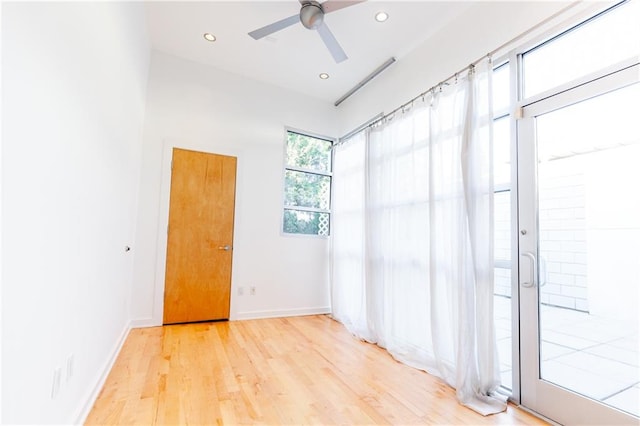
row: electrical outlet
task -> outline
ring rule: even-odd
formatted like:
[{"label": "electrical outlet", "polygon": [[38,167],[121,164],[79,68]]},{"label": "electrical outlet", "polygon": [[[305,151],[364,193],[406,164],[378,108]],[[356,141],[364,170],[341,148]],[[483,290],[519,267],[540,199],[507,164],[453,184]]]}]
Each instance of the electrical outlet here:
[{"label": "electrical outlet", "polygon": [[244,287],[238,287],[238,294],[239,296],[243,296],[244,294]]},{"label": "electrical outlet", "polygon": [[66,381],[68,382],[73,377],[74,373],[74,354],[72,353],[67,357],[66,362]]},{"label": "electrical outlet", "polygon": [[254,296],[255,294],[256,296],[256,288],[255,286],[251,286],[250,289],[250,295]]},{"label": "electrical outlet", "polygon": [[58,368],[55,368],[53,374],[53,378],[51,392],[51,399],[55,399],[57,396],[60,390],[61,384],[61,378],[62,372],[60,367],[56,367]]}]

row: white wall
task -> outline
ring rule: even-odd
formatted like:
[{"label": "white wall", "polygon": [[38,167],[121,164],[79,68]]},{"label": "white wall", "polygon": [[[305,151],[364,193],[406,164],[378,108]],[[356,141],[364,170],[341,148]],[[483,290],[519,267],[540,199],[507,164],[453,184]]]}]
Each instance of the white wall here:
[{"label": "white wall", "polygon": [[481,1],[473,5],[423,44],[405,56],[349,99],[339,106],[341,122],[341,135],[345,134],[381,112],[389,112],[483,56],[504,44],[567,6],[571,2],[511,1],[499,2]]},{"label": "white wall", "polygon": [[[2,287],[3,289],[2,278],[3,274],[2,267],[3,260],[2,249],[2,214],[3,210],[2,203],[2,174],[0,170],[0,310],[2,307]],[[3,343],[2,334],[2,325],[3,321],[1,311],[0,313],[0,423],[1,425],[3,416],[2,403],[2,385],[1,381],[2,375],[2,341]],[[2,139],[2,119],[0,119],[0,166],[2,163],[2,148],[3,144],[1,143]],[[2,74],[2,56],[0,53],[0,94],[2,94],[2,81],[3,83]],[[2,6],[0,3],[0,26],[2,21]],[[1,54],[2,39],[2,35],[0,31],[0,52]],[[2,102],[0,102],[0,117],[2,117]]]},{"label": "white wall", "polygon": [[[124,245],[132,245],[136,214],[149,53],[142,3],[29,3],[2,4],[2,123],[2,214],[2,289],[2,423],[67,424],[81,420],[91,397],[129,325],[133,252],[125,253]],[[54,368],[62,369],[62,388],[55,399],[50,398]],[[74,354],[72,377],[66,381],[66,358]]]},{"label": "white wall", "polygon": [[[238,157],[234,247],[232,275],[231,319],[329,312],[328,263],[328,239],[280,235],[283,193],[284,130],[285,126],[329,136],[337,136],[336,111],[332,106],[308,97],[158,52],[152,52],[145,124],[142,174],[135,263],[132,315],[136,325],[157,325],[162,323],[164,281],[170,180],[171,148],[178,147]],[[249,286],[256,286],[256,296],[249,295]],[[244,287],[244,296],[238,296],[238,287]]]}]

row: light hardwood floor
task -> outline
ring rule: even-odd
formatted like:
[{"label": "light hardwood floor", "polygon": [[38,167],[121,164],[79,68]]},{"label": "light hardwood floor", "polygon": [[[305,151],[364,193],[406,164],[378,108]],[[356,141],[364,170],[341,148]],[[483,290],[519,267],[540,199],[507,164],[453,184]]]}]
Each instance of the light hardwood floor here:
[{"label": "light hardwood floor", "polygon": [[540,424],[545,423],[511,405],[505,413],[484,417],[457,403],[454,391],[437,378],[397,362],[384,349],[357,340],[339,323],[325,316],[287,318],[179,325],[132,330],[86,423],[90,425],[99,424],[175,425],[304,424]]}]

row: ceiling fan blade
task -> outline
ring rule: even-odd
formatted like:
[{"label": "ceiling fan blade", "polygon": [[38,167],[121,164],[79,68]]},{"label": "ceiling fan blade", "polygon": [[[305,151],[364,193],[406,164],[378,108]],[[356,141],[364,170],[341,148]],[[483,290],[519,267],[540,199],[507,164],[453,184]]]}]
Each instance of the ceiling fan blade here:
[{"label": "ceiling fan blade", "polygon": [[326,24],[323,23],[317,30],[324,43],[330,52],[334,59],[336,63],[340,63],[348,58],[346,54]]},{"label": "ceiling fan blade", "polygon": [[321,4],[322,8],[325,13],[329,13],[366,1],[367,0],[351,1],[332,0],[328,0]]},{"label": "ceiling fan blade", "polygon": [[257,40],[276,32],[295,24],[300,22],[299,14],[297,14],[281,20],[258,29],[248,33],[251,37]]}]

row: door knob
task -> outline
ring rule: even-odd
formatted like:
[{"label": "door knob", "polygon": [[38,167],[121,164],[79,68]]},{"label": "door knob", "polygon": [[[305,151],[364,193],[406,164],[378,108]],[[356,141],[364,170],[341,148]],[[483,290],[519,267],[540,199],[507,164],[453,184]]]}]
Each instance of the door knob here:
[{"label": "door knob", "polygon": [[219,250],[229,251],[231,248],[231,246],[227,245],[223,246],[218,247]]}]

